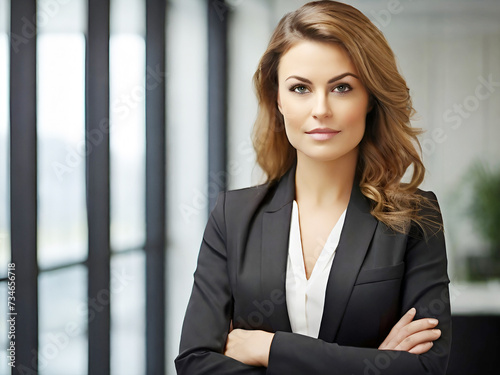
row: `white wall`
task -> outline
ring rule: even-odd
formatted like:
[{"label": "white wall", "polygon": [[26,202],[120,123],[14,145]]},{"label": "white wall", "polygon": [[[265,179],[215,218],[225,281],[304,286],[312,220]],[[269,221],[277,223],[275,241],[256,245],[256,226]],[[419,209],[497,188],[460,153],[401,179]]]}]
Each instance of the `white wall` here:
[{"label": "white wall", "polygon": [[176,0],[169,2],[167,25],[167,57],[167,120],[168,124],[167,139],[167,184],[168,206],[167,219],[168,224],[167,247],[167,275],[168,279],[167,322],[167,374],[175,374],[173,361],[178,352],[179,341],[182,323],[193,281],[193,275],[207,217],[206,181],[207,169],[206,163],[207,151],[207,100],[206,96],[207,88],[206,6],[204,1],[196,0]]}]

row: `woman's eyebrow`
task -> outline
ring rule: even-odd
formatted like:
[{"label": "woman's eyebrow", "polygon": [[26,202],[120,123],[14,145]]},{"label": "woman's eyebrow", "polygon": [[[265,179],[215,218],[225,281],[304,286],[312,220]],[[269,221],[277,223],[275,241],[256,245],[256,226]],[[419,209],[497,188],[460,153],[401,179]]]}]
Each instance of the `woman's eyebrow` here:
[{"label": "woman's eyebrow", "polygon": [[[360,78],[356,75],[352,73],[348,72],[346,72],[330,79],[327,83],[329,84],[339,80],[347,76],[352,76],[358,79]],[[292,78],[296,79],[309,84],[311,84],[313,83],[309,80],[303,77],[292,75],[293,76],[289,76],[285,81],[286,81]]]}]

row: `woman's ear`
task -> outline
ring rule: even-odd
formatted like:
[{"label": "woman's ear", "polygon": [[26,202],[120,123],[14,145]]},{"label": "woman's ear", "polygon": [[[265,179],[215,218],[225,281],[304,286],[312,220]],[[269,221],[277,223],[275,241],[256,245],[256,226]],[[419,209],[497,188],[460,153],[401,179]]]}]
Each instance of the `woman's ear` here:
[{"label": "woman's ear", "polygon": [[279,92],[278,90],[277,97],[277,106],[281,114],[283,114],[281,104]]}]

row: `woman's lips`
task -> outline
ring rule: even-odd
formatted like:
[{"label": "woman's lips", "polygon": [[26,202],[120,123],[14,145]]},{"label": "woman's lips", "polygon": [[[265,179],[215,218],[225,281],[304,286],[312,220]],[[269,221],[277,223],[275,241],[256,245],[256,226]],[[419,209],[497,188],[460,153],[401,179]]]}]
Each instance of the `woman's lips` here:
[{"label": "woman's lips", "polygon": [[315,140],[319,140],[320,141],[327,140],[332,138],[337,134],[341,132],[333,129],[325,128],[317,128],[305,133],[309,135]]}]

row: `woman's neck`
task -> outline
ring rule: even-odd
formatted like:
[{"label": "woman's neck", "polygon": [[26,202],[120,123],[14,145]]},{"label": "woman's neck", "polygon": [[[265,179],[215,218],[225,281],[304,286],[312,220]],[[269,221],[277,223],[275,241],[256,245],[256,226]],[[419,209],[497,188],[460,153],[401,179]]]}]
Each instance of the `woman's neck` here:
[{"label": "woman's neck", "polygon": [[295,179],[296,197],[297,202],[311,205],[324,207],[339,204],[347,204],[349,200],[356,169],[358,153],[357,149],[338,159],[331,161],[321,161],[315,160],[300,152],[297,153],[297,163]]}]

